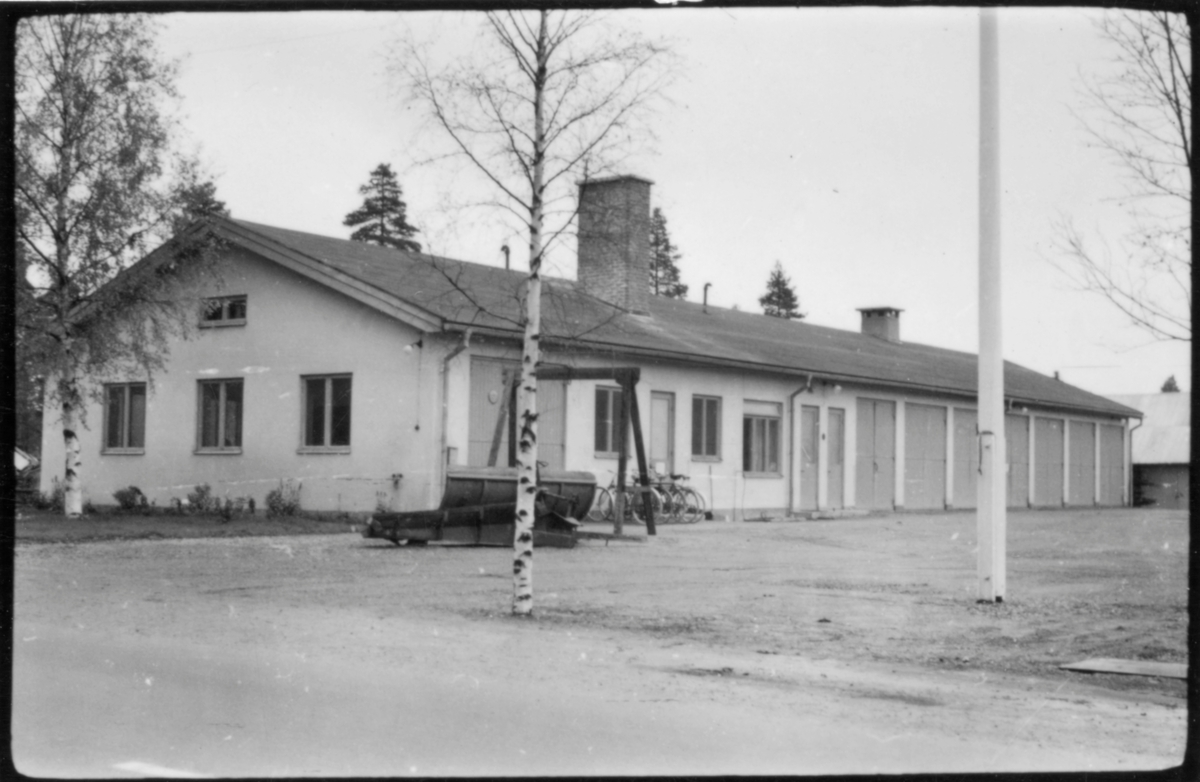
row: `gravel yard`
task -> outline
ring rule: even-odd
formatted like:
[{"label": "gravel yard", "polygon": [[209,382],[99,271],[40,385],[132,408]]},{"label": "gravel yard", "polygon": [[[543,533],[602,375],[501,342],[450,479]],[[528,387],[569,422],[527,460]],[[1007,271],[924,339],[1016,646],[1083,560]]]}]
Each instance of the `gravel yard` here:
[{"label": "gravel yard", "polygon": [[[1164,767],[1181,761],[1185,735],[1185,683],[1178,679],[1072,673],[1057,666],[1093,656],[1186,663],[1188,538],[1185,512],[1121,510],[1010,513],[1008,595],[1003,605],[975,603],[975,521],[973,513],[907,514],[836,520],[664,526],[647,542],[585,540],[572,549],[541,549],[534,558],[535,614],[530,621],[510,617],[511,555],[507,549],[448,546],[402,547],[349,534],[107,541],[79,543],[20,543],[16,548],[15,612],[18,636],[22,623],[238,648],[270,647],[293,650],[343,666],[420,666],[509,678],[530,675],[571,688],[639,699],[652,697],[821,714],[890,731],[913,729],[1014,746],[1044,747],[1092,753],[1098,768]],[[1013,758],[995,757],[970,768],[1013,768]],[[408,629],[401,639],[390,629],[401,623]]]}]

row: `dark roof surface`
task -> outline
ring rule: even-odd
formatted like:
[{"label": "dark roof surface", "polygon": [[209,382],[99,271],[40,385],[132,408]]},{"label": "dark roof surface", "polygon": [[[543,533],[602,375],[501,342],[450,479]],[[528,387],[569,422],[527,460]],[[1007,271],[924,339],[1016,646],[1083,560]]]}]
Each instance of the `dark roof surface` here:
[{"label": "dark roof surface", "polygon": [[[893,343],[868,335],[806,323],[659,297],[650,297],[650,315],[633,315],[586,294],[574,281],[544,277],[542,307],[544,340],[571,338],[576,345],[597,350],[789,374],[975,396],[977,380],[976,355],[914,343]],[[237,220],[230,223],[406,302],[441,319],[447,331],[469,326],[517,333],[525,273],[418,253],[412,253]],[[1005,396],[1015,402],[1089,411],[1124,417],[1140,415],[1136,410],[1009,362],[1005,362]]]}]

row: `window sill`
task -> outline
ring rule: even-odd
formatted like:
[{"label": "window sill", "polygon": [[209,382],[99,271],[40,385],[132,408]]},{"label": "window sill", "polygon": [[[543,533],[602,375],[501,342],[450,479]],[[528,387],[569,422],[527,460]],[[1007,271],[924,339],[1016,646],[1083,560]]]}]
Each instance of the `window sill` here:
[{"label": "window sill", "polygon": [[690,461],[697,462],[703,462],[718,463],[722,461],[721,456],[711,456],[697,455],[693,454]]},{"label": "window sill", "polygon": [[[594,452],[594,457],[598,459],[611,460],[615,460],[619,459],[619,454],[615,452]],[[631,456],[626,458],[632,458]]]},{"label": "window sill", "polygon": [[348,454],[352,452],[350,446],[303,446],[297,449],[297,454]]},{"label": "window sill", "polygon": [[244,319],[239,319],[235,320],[213,321],[202,321],[199,325],[200,328],[219,328],[230,327],[245,326],[247,321]]},{"label": "window sill", "polygon": [[743,472],[743,477],[749,479],[781,479],[785,476],[780,472]]},{"label": "window sill", "polygon": [[114,455],[118,456],[123,455],[145,455],[145,448],[106,448],[101,450],[101,455]]},{"label": "window sill", "polygon": [[242,455],[242,450],[241,446],[236,448],[198,448],[193,451],[194,455]]}]

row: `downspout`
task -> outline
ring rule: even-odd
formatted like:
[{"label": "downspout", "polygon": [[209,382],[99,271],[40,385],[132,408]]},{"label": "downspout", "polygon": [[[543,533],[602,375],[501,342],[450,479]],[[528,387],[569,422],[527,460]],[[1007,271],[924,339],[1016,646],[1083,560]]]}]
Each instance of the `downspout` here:
[{"label": "downspout", "polygon": [[[441,394],[441,416],[438,483],[444,495],[446,478],[448,471],[448,439],[447,435],[448,425],[448,373],[449,363],[469,347],[472,331],[468,327],[463,333],[458,344],[442,359],[441,366],[442,385]],[[430,497],[431,506],[441,504],[436,497]]]},{"label": "downspout", "polygon": [[1133,432],[1144,424],[1144,419],[1140,419],[1136,426],[1127,429],[1128,436],[1126,446],[1128,470],[1128,476],[1126,480],[1126,486],[1128,507],[1134,507],[1134,466],[1132,456],[1132,442]]}]

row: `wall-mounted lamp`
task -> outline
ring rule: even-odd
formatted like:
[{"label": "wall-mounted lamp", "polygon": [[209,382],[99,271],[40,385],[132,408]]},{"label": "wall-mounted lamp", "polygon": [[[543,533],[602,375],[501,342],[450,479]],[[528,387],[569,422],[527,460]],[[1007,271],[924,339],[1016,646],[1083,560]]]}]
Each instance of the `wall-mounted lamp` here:
[{"label": "wall-mounted lamp", "polygon": [[406,353],[411,353],[414,347],[419,349],[423,349],[423,337],[416,341],[407,345],[406,345],[404,349]]}]

